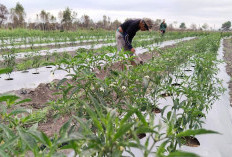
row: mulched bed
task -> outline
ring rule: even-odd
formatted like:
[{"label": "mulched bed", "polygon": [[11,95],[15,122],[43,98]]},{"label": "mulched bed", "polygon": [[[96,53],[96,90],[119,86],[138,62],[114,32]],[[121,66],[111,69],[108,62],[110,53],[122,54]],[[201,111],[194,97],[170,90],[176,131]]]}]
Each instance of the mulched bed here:
[{"label": "mulched bed", "polygon": [[[54,100],[61,98],[61,95],[54,95],[55,92],[59,92],[59,90],[55,88],[54,84],[55,85],[60,80],[55,80],[51,83],[46,83],[48,84],[41,83],[37,88],[33,89],[22,89],[14,91],[9,92],[9,93],[14,94],[22,98],[23,99],[29,98],[33,101],[22,104],[21,107],[25,108],[29,108],[35,111],[40,110],[49,105],[48,102]],[[47,135],[51,136],[55,133],[58,133],[60,128],[72,115],[69,113],[66,115],[62,115],[64,116],[55,119],[52,116],[53,113],[49,112],[49,113],[44,121],[39,122],[39,130],[44,131]],[[107,70],[100,70],[102,71],[97,70],[95,71],[98,78],[103,79],[110,73],[110,68],[105,69]],[[146,62],[152,59],[152,53],[145,53],[139,55],[143,62]],[[122,64],[118,62],[111,66],[113,71],[114,70],[121,70],[122,65],[120,65]],[[154,57],[158,57],[161,55],[157,52],[153,52]],[[177,45],[171,45],[173,46],[168,46],[170,49],[170,47],[174,47]],[[163,50],[167,48],[167,47],[165,47],[160,50],[164,49]],[[69,83],[73,82],[69,79]]]},{"label": "mulched bed", "polygon": [[[224,47],[224,59],[226,63],[226,70],[229,76],[232,78],[232,39],[224,39],[223,45]],[[230,91],[229,90],[230,100],[230,104],[232,107],[232,80],[231,80],[227,83],[229,83],[229,87]]]}]

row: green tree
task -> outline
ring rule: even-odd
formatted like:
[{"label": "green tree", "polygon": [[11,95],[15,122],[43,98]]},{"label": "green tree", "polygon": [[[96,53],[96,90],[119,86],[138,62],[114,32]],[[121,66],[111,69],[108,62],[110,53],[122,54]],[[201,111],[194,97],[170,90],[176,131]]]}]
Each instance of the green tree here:
[{"label": "green tree", "polygon": [[208,24],[206,23],[205,22],[202,26],[203,29],[206,30],[209,28]]},{"label": "green tree", "polygon": [[182,22],[179,27],[179,28],[184,29],[186,29],[186,26],[184,22]]},{"label": "green tree", "polygon": [[194,24],[191,24],[190,28],[193,30],[197,30],[197,25],[193,23]]},{"label": "green tree", "polygon": [[81,18],[83,22],[83,26],[87,28],[88,28],[91,20],[89,16],[87,15],[83,15]]},{"label": "green tree", "polygon": [[231,22],[230,21],[226,21],[228,22],[223,23],[221,28],[223,28],[221,29],[226,31],[229,30],[231,26]]},{"label": "green tree", "polygon": [[11,9],[10,11],[11,15],[11,17],[14,27],[22,27],[24,23],[26,14],[24,10],[24,7],[18,2],[16,5],[16,7]]},{"label": "green tree", "polygon": [[67,23],[71,23],[72,21],[72,14],[71,10],[67,7],[63,12],[63,17],[62,22]]},{"label": "green tree", "polygon": [[69,29],[72,25],[73,20],[76,18],[77,14],[74,10],[73,12],[68,6],[64,11],[60,12],[59,15],[61,19],[61,23],[63,24],[65,29]]},{"label": "green tree", "polygon": [[50,13],[43,10],[40,12],[40,18],[43,25],[43,30],[47,29],[45,27],[47,26],[45,24],[49,22]]},{"label": "green tree", "polygon": [[56,17],[53,15],[51,15],[50,19],[51,23],[55,23],[56,21]]},{"label": "green tree", "polygon": [[5,5],[1,4],[0,5],[0,29],[1,27],[1,26],[6,19],[7,21],[7,14],[9,14],[9,13]]}]

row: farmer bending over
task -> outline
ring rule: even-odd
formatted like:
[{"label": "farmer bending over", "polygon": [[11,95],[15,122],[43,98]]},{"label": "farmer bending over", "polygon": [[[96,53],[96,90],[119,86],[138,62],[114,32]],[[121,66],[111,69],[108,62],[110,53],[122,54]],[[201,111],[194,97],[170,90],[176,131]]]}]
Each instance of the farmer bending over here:
[{"label": "farmer bending over", "polygon": [[162,37],[165,33],[167,26],[166,22],[165,24],[165,18],[161,24],[160,25],[160,29]]},{"label": "farmer bending over", "polygon": [[[116,32],[117,50],[120,51],[123,49],[126,51],[131,51],[131,55],[133,55],[135,54],[135,50],[132,45],[132,40],[134,36],[135,36],[137,31],[141,30],[142,31],[147,31],[152,28],[152,23],[151,19],[145,18],[143,19],[129,20],[124,22],[124,23],[120,25]],[[134,66],[136,66],[136,63],[133,61],[131,61],[131,64]],[[142,63],[142,61],[139,57],[139,62]]]}]

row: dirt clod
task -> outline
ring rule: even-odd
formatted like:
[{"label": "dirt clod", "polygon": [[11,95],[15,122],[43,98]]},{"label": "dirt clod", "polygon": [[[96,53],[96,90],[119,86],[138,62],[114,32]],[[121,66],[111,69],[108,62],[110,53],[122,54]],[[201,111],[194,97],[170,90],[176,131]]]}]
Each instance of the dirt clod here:
[{"label": "dirt clod", "polygon": [[193,147],[197,147],[200,146],[200,143],[197,138],[196,138],[192,136],[186,136],[181,138],[184,140],[183,144],[187,146]]}]

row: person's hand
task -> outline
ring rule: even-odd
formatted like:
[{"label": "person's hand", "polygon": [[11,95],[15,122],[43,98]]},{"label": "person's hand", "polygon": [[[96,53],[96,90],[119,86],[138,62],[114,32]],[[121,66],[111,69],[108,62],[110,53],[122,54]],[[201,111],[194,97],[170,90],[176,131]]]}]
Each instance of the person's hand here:
[{"label": "person's hand", "polygon": [[132,47],[131,52],[135,53],[135,49],[133,48]]}]

